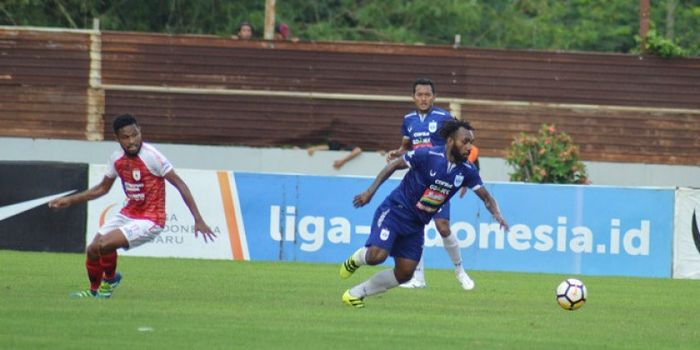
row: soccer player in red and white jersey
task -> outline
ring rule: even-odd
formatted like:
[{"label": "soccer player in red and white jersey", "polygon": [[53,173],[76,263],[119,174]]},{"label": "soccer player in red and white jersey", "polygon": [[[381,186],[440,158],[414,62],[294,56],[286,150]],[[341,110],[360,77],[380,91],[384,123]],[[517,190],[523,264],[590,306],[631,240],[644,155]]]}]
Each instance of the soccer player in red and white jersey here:
[{"label": "soccer player in red and white jersey", "polygon": [[151,145],[143,142],[140,128],[135,118],[128,113],[116,117],[113,123],[114,136],[122,148],[112,154],[107,172],[99,184],[85,191],[48,202],[50,208],[63,208],[97,198],[109,192],[117,177],[121,179],[123,189],[127,199],[127,203],[118,214],[111,218],[99,229],[97,234],[86,250],[86,266],[90,285],[89,289],[73,293],[70,297],[79,298],[90,297],[109,298],[121,279],[121,274],[116,271],[118,248],[131,249],[153,240],[162,232],[166,220],[165,205],[165,179],[177,188],[195,220],[195,238],[200,232],[206,243],[216,236],[204,221],[189,188],[175,172],[169,161],[156,149]]}]

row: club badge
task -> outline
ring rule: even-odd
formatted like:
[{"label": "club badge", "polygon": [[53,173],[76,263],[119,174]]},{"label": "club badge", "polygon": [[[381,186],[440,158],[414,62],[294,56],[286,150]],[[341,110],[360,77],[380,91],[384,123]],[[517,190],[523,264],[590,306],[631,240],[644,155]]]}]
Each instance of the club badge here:
[{"label": "club badge", "polygon": [[462,175],[456,175],[454,180],[454,184],[456,187],[460,187],[463,182],[464,178],[464,176]]}]

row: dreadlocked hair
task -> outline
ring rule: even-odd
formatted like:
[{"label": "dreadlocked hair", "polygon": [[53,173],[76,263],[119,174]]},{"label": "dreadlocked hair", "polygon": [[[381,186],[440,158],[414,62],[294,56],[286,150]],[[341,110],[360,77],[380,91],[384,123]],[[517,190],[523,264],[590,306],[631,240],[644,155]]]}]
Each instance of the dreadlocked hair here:
[{"label": "dreadlocked hair", "polygon": [[464,128],[467,130],[475,130],[467,121],[457,120],[450,120],[452,121],[445,122],[439,131],[439,135],[445,140],[454,135],[455,132],[460,128]]}]

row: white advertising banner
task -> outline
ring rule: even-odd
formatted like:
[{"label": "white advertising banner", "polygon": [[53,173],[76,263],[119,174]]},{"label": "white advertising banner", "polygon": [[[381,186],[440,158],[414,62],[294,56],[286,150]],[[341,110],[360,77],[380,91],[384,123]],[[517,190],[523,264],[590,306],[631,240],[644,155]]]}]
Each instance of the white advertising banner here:
[{"label": "white advertising banner", "polygon": [[[452,226],[463,252],[467,269],[524,272],[653,277],[700,278],[700,234],[698,230],[700,190],[665,188],[618,188],[614,187],[507,183],[487,183],[490,192],[497,197],[502,211],[507,214],[512,229],[508,232],[500,232],[475,195],[452,202]],[[166,204],[167,218],[163,232],[153,241],[122,253],[135,256],[337,263],[367,241],[374,211],[381,201],[397,184],[398,180],[392,179],[380,189],[371,205],[357,209],[352,206],[352,197],[368,187],[372,178],[236,172],[176,169],[190,189],[205,220],[217,235],[214,242],[207,243],[193,235],[193,218],[175,187],[167,183]],[[88,203],[88,223],[87,242],[91,241],[101,224],[121,209],[125,198],[119,179],[109,194]],[[454,268],[441,247],[441,241],[433,226],[429,225],[425,233],[425,264],[431,268]],[[106,170],[105,165],[91,165],[89,181],[91,188],[100,182]],[[523,211],[522,198],[529,198],[528,209]]]},{"label": "white advertising banner", "polygon": [[[248,251],[244,232],[239,230],[243,223],[238,210],[236,188],[228,171],[224,172],[182,169],[175,169],[177,173],[188,186],[204,219],[217,236],[213,242],[205,243],[201,234],[195,239],[194,230],[194,220],[178,190],[166,181],[166,210],[167,216],[164,229],[157,239],[132,250],[120,251],[120,254],[131,256],[170,257],[249,260]],[[126,200],[122,188],[121,182],[118,178],[109,193],[88,203],[88,221],[86,242],[91,242],[98,229],[106,219],[119,212]],[[97,185],[102,179],[106,171],[106,165],[90,165],[89,180],[89,187]]]},{"label": "white advertising banner", "polygon": [[700,279],[700,189],[680,188],[676,190],[674,229],[674,247],[673,278]]}]

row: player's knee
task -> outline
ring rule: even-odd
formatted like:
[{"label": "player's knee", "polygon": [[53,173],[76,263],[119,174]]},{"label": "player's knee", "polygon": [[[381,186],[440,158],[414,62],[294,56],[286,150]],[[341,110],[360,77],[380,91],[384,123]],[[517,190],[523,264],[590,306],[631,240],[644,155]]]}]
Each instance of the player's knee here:
[{"label": "player's knee", "polygon": [[104,243],[99,246],[99,251],[101,256],[102,255],[109,254],[115,251],[116,249],[110,245]]},{"label": "player's knee", "polygon": [[442,237],[446,237],[450,236],[451,232],[449,221],[445,220],[440,220],[435,222],[436,227],[438,232]]},{"label": "player's knee", "polygon": [[368,265],[377,265],[382,263],[386,260],[388,256],[388,252],[382,249],[372,249],[375,247],[370,247],[367,251],[366,256],[365,254],[365,259]]},{"label": "player's knee", "polygon": [[397,267],[394,271],[395,276],[397,280],[400,284],[410,281],[413,276],[413,274],[415,270],[406,270],[398,268]]},{"label": "player's knee", "polygon": [[116,250],[108,241],[102,237],[102,238],[94,242],[95,248],[94,248],[98,253],[99,255],[103,255],[111,253]]},{"label": "player's knee", "polygon": [[89,259],[93,260],[99,258],[100,253],[98,244],[95,242],[91,242],[86,248],[86,253]]}]

